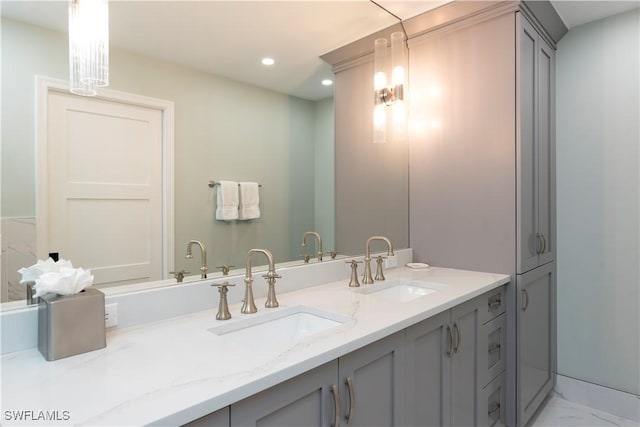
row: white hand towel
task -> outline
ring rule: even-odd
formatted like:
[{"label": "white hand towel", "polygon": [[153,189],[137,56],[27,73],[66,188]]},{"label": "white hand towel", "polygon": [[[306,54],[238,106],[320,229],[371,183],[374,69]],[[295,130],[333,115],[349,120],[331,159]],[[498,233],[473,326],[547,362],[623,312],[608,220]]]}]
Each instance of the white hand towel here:
[{"label": "white hand towel", "polygon": [[217,197],[216,220],[233,220],[238,219],[238,212],[239,200],[238,183],[234,181],[221,181],[217,193]]},{"label": "white hand towel", "polygon": [[240,219],[244,219],[244,220],[260,218],[259,199],[259,185],[255,182],[240,182]]}]

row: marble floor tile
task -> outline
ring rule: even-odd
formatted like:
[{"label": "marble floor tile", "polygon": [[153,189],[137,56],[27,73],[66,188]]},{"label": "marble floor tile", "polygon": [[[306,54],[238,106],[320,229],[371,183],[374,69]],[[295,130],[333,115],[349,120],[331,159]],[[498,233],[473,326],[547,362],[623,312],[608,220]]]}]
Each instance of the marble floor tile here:
[{"label": "marble floor tile", "polygon": [[571,427],[575,426],[586,427],[606,427],[611,426],[638,427],[640,426],[637,422],[623,418],[568,401],[554,394],[544,405],[529,425],[531,427]]}]

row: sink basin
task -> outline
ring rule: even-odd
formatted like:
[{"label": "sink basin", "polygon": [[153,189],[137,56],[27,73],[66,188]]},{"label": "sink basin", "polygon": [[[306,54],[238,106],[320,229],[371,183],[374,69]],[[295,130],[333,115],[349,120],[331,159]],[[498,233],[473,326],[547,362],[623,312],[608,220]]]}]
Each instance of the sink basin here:
[{"label": "sink basin", "polygon": [[412,301],[443,289],[446,285],[428,282],[412,280],[389,280],[384,283],[362,288],[355,291],[355,292],[369,295],[390,301],[401,303]]},{"label": "sink basin", "polygon": [[312,335],[340,325],[350,320],[350,317],[324,311],[309,306],[296,306],[272,312],[268,312],[264,314],[257,314],[235,322],[219,325],[209,329],[208,331],[223,338],[232,340],[240,345],[244,343],[252,347],[261,348],[287,345],[292,344]]}]

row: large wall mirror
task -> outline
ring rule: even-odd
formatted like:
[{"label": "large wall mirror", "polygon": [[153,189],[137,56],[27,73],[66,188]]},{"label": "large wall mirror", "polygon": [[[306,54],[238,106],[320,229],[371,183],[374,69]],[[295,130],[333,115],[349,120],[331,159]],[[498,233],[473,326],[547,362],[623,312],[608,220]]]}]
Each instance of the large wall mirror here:
[{"label": "large wall mirror", "polygon": [[[335,246],[334,117],[332,86],[323,86],[320,81],[332,78],[331,68],[318,56],[396,23],[396,19],[368,1],[267,2],[154,2],[110,2],[110,89],[174,102],[174,152],[172,160],[174,168],[174,228],[173,269],[199,273],[200,262],[197,255],[191,260],[184,259],[187,243],[194,238],[206,244],[210,273],[221,264],[243,267],[247,251],[252,247],[269,248],[278,262],[302,262],[300,255],[315,253],[314,242],[304,249],[299,245],[304,231],[317,231],[322,235],[325,252],[342,249]],[[18,286],[18,268],[35,263],[36,255],[36,76],[68,80],[67,2],[2,1],[2,206],[2,302],[24,298],[24,286]],[[208,187],[209,180],[259,181],[262,217],[249,221],[219,221],[215,220],[215,189]],[[277,64],[267,69],[260,62],[263,56],[273,56]],[[103,242],[95,242],[97,252]],[[168,277],[168,264],[162,274]]]}]

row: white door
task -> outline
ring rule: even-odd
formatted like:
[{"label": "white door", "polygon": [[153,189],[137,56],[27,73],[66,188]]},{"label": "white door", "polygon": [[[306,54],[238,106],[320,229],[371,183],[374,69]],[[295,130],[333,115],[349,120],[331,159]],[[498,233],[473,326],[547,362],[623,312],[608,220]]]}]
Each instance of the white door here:
[{"label": "white door", "polygon": [[162,171],[162,110],[99,99],[81,97],[61,92],[49,91],[47,98],[47,244],[47,253],[57,252],[61,258],[71,260],[75,267],[90,268],[95,277],[94,285],[122,284],[161,279],[163,270]]}]

